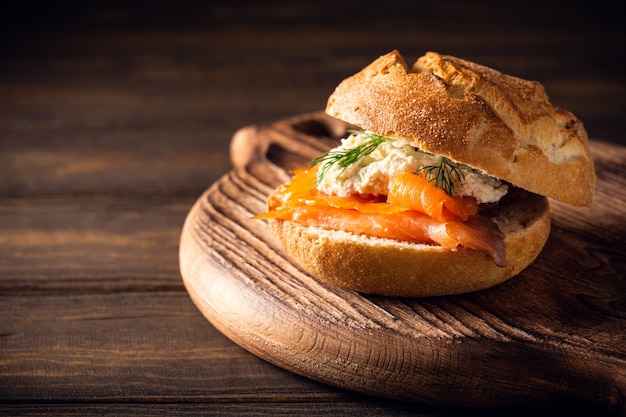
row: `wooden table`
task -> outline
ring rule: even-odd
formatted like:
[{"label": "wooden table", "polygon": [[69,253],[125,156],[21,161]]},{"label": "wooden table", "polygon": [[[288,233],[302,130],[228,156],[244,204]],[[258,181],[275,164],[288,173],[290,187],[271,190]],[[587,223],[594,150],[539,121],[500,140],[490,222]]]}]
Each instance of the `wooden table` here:
[{"label": "wooden table", "polygon": [[[178,246],[183,221],[197,197],[232,168],[228,153],[231,136],[241,127],[320,110],[336,84],[382,54],[397,48],[411,61],[429,49],[464,57],[544,84],[554,104],[575,112],[585,123],[591,138],[617,150],[626,145],[623,132],[626,98],[623,59],[625,37],[615,10],[568,5],[567,10],[543,1],[515,11],[496,2],[478,8],[461,1],[442,11],[437,3],[365,10],[354,3],[316,2],[310,6],[274,2],[233,6],[181,1],[140,6],[132,2],[63,2],[11,5],[1,13],[0,60],[0,415],[112,414],[314,415],[433,416],[501,415],[497,408],[480,409],[400,402],[345,391],[293,374],[259,359],[222,335],[199,313],[182,284],[178,261]],[[587,415],[590,409],[556,403],[554,414]],[[626,275],[626,254],[615,261],[616,274]],[[506,409],[509,415],[528,411]]]}]

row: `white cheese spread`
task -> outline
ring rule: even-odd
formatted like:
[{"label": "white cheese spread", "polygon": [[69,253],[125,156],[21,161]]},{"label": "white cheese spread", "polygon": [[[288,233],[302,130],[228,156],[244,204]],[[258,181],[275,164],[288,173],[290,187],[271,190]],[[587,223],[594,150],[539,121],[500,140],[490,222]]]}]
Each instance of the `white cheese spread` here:
[{"label": "white cheese spread", "polygon": [[[394,173],[400,171],[406,171],[415,172],[426,166],[438,166],[443,156],[426,153],[408,144],[405,140],[398,138],[390,138],[378,145],[374,151],[366,155],[344,168],[336,164],[332,164],[325,173],[321,182],[317,185],[319,190],[329,195],[345,196],[357,194],[367,194],[383,196],[388,194],[388,185],[390,176]],[[463,164],[455,163],[460,172],[461,181],[455,180],[454,189],[456,195],[465,195],[475,197],[479,203],[490,203],[497,202],[508,190],[506,185],[496,178]],[[344,153],[366,143],[370,137],[366,131],[362,133],[354,133],[342,140],[341,145],[329,152]]]}]

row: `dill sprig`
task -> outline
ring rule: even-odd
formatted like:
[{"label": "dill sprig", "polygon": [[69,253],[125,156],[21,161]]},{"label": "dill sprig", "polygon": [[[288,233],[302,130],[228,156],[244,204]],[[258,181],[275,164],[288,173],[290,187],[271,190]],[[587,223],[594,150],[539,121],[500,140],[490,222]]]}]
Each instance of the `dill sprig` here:
[{"label": "dill sprig", "polygon": [[353,148],[346,150],[332,150],[324,153],[311,161],[309,167],[312,167],[318,164],[322,164],[318,170],[316,175],[317,183],[321,182],[324,176],[331,167],[336,164],[340,167],[339,176],[351,165],[357,162],[374,151],[378,146],[384,142],[393,139],[388,137],[370,132],[359,131],[350,129],[349,133],[356,135],[366,135],[365,142]]},{"label": "dill sprig", "polygon": [[435,187],[443,189],[448,195],[453,196],[455,189],[455,178],[460,184],[464,178],[464,176],[460,168],[447,158],[442,157],[440,161],[439,165],[431,165],[425,166],[417,170],[416,172],[424,172],[425,177],[428,182],[434,182]]}]

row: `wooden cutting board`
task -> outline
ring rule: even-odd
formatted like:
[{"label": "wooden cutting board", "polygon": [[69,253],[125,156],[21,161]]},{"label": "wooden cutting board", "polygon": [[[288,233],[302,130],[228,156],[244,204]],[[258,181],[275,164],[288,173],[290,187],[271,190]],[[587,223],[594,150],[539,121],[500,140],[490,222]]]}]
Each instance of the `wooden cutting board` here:
[{"label": "wooden cutting board", "polygon": [[311,158],[339,143],[348,126],[319,112],[266,124],[243,128],[232,138],[231,155],[234,169],[213,184],[197,201],[186,218],[180,242],[180,265],[182,277],[190,296],[204,316],[225,335],[254,354],[285,369],[328,384],[377,396],[437,404],[465,406],[511,406],[566,402],[592,403],[623,413],[626,409],[626,198],[626,147],[592,141],[592,149],[599,180],[593,208],[579,209],[551,202],[553,224],[550,238],[538,259],[517,277],[489,290],[456,296],[408,299],[366,295],[322,285],[298,267],[272,236],[264,222],[250,217],[265,210],[266,197],[276,186],[290,179],[287,170],[307,165]]}]

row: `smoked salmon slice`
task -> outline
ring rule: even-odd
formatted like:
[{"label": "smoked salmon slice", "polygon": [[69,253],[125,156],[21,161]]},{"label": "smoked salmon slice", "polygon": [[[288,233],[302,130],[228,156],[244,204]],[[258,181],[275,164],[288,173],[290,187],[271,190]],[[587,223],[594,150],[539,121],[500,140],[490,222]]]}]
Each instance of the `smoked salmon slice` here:
[{"label": "smoked salmon slice", "polygon": [[303,206],[287,206],[255,217],[259,219],[271,218],[294,221],[302,225],[349,232],[355,234],[423,244],[436,244],[446,249],[453,250],[460,246],[484,252],[492,256],[498,266],[506,266],[503,237],[496,224],[485,218],[481,221],[473,218],[467,222],[454,221],[440,222],[425,214],[415,211],[407,211],[389,214],[373,213],[363,213],[351,209],[337,208],[329,206]]},{"label": "smoked salmon slice", "polygon": [[293,221],[305,226],[312,226],[334,230],[340,230],[356,234],[416,243],[441,245],[445,249],[456,250],[459,246],[488,253],[500,267],[506,265],[503,235],[496,224],[488,218],[478,215],[478,205],[474,199],[455,199],[423,178],[410,172],[403,173],[393,176],[390,182],[390,191],[386,201],[379,196],[363,196],[357,195],[345,197],[327,195],[316,189],[316,167],[294,171],[293,181],[278,188],[270,198],[270,211],[254,216],[255,219],[277,219]]},{"label": "smoked salmon slice", "polygon": [[443,189],[435,187],[434,183],[430,182],[421,176],[407,171],[401,171],[391,176],[389,183],[389,192],[387,198],[387,202],[406,206],[412,210],[416,210],[429,215],[437,220],[442,221],[454,219],[466,220],[470,217],[478,213],[478,204],[475,198],[467,196],[463,197],[450,196]]},{"label": "smoked salmon slice", "polygon": [[301,205],[329,206],[337,208],[353,209],[363,213],[373,213],[388,214],[410,210],[407,206],[388,204],[382,196],[364,195],[334,196],[325,194],[317,190],[316,186],[317,182],[316,175],[317,167],[310,169],[302,169],[293,171],[294,176],[291,182],[280,189],[280,192],[274,194],[273,198],[279,198],[281,203],[274,203],[282,206]]}]

